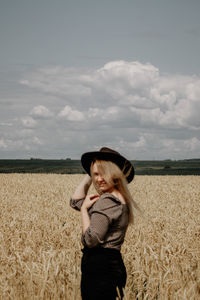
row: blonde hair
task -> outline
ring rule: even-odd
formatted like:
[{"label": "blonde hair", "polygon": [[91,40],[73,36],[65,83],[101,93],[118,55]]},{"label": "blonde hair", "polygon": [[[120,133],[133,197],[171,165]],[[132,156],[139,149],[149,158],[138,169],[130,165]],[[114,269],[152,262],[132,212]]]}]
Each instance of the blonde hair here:
[{"label": "blonde hair", "polygon": [[93,171],[93,167],[94,163],[96,163],[99,171],[100,171],[103,177],[106,182],[113,185],[115,189],[119,191],[123,196],[124,197],[129,209],[129,223],[133,223],[134,219],[134,213],[135,209],[140,210],[139,206],[137,204],[133,199],[131,195],[127,185],[127,181],[123,173],[119,167],[114,163],[110,161],[100,160],[95,159],[91,164],[90,169],[90,173],[92,177],[94,186],[98,193],[102,195],[102,192],[95,183],[94,178]]}]

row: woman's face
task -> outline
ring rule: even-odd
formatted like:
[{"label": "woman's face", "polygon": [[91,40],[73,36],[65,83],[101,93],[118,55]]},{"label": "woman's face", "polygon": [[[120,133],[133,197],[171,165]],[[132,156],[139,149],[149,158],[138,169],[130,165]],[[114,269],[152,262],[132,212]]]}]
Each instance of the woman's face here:
[{"label": "woman's face", "polygon": [[112,192],[114,189],[114,185],[112,184],[108,184],[110,183],[106,182],[101,173],[98,169],[98,167],[96,163],[94,163],[92,167],[93,174],[93,178],[94,182],[99,188],[103,193],[108,192]]}]

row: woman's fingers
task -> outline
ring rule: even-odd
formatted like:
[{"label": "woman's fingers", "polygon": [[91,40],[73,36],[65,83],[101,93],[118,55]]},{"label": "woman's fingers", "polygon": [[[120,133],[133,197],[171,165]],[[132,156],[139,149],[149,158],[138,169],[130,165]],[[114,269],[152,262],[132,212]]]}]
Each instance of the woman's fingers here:
[{"label": "woman's fingers", "polygon": [[83,207],[87,208],[87,209],[91,207],[99,198],[100,196],[97,194],[91,194],[93,195],[88,195],[85,199],[83,203]]},{"label": "woman's fingers", "polygon": [[90,200],[93,200],[95,198],[99,198],[99,195],[97,194],[94,194],[90,195]]},{"label": "woman's fingers", "polygon": [[100,198],[98,196],[90,200],[91,201],[95,202],[96,201]]}]

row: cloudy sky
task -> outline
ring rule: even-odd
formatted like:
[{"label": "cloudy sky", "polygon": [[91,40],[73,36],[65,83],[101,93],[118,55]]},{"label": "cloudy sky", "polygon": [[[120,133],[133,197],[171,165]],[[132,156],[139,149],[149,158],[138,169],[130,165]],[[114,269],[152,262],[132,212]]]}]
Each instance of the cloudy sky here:
[{"label": "cloudy sky", "polygon": [[111,147],[131,159],[179,159],[200,157],[200,21],[199,17],[200,7],[199,0],[88,0],[0,0],[0,158],[28,158],[32,157],[49,158],[64,158],[68,157],[79,159],[83,152],[96,150],[103,146]]}]

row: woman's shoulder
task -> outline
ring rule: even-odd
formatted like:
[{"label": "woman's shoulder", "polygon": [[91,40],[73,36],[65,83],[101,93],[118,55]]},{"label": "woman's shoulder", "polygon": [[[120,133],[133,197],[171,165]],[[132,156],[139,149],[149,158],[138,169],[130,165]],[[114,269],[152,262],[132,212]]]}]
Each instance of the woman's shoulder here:
[{"label": "woman's shoulder", "polygon": [[107,200],[108,198],[108,202],[110,200],[111,201],[118,202],[119,201],[113,194],[106,192],[102,194],[101,193],[99,200]]},{"label": "woman's shoulder", "polygon": [[110,193],[105,193],[100,196],[100,197],[94,204],[92,208],[92,212],[90,213],[94,213],[96,212],[104,214],[109,217],[110,220],[116,219],[120,217],[122,214],[124,210],[123,208],[124,208],[120,201],[117,197]]},{"label": "woman's shoulder", "polygon": [[98,205],[103,206],[109,207],[110,205],[110,207],[115,206],[119,206],[123,204],[125,204],[125,202],[121,202],[125,200],[124,199],[119,197],[118,196],[108,192],[102,194],[97,202],[98,202]]},{"label": "woman's shoulder", "polygon": [[118,192],[116,193],[111,193],[107,192],[101,195],[102,198],[109,198],[113,200],[113,201],[118,203],[121,204],[126,204],[125,198],[124,198],[122,194]]},{"label": "woman's shoulder", "polygon": [[93,205],[90,212],[91,215],[96,213],[106,215],[108,218],[110,223],[111,221],[117,220],[122,217],[125,218],[123,217],[127,218],[129,209],[127,204],[122,204],[120,200],[115,195],[105,192],[107,193],[103,193],[99,198]]}]

